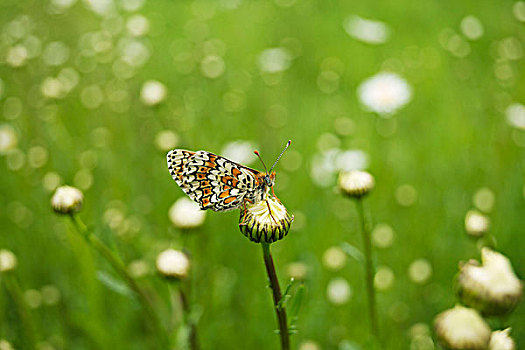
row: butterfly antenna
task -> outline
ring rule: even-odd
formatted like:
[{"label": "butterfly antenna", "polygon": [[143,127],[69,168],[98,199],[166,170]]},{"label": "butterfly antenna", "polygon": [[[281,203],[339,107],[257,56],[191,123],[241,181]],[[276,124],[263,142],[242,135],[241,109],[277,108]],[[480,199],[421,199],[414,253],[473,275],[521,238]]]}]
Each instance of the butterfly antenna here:
[{"label": "butterfly antenna", "polygon": [[263,165],[266,172],[267,173],[268,173],[267,169],[264,162],[263,162],[262,158],[257,150],[254,150],[254,154],[256,154],[260,160]]},{"label": "butterfly antenna", "polygon": [[283,154],[287,149],[290,145],[291,144],[291,140],[288,140],[288,141],[285,147],[278,157],[277,159],[270,170],[270,174],[272,172],[275,166],[278,162]]}]

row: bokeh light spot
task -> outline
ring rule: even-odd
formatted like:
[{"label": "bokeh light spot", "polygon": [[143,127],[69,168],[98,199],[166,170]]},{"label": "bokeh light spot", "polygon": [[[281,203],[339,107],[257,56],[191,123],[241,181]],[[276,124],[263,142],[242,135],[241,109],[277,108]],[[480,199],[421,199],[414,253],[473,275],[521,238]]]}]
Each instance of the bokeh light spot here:
[{"label": "bokeh light spot", "polygon": [[495,196],[492,190],[486,187],[484,187],[477,190],[473,196],[472,200],[474,205],[480,210],[486,212],[491,212],[494,205],[495,200]]},{"label": "bokeh light spot", "polygon": [[376,271],[375,275],[374,276],[374,286],[377,290],[381,291],[385,291],[389,289],[393,286],[395,280],[395,276],[394,273],[390,267],[384,266],[379,266]]},{"label": "bokeh light spot", "polygon": [[384,223],[380,223],[375,226],[372,232],[372,238],[373,244],[377,247],[381,248],[385,248],[389,247],[393,244],[394,238],[394,232],[393,228],[389,225]]},{"label": "bokeh light spot", "polygon": [[340,278],[334,278],[328,283],[326,292],[328,300],[332,303],[336,305],[340,305],[344,304],[348,302],[352,295],[352,290],[349,284],[346,279]]},{"label": "bokeh light spot", "polygon": [[395,192],[395,197],[397,202],[401,205],[406,207],[411,206],[417,201],[418,194],[416,190],[412,185],[406,184],[398,187]]},{"label": "bokeh light spot", "polygon": [[412,262],[409,267],[409,277],[413,282],[418,284],[422,284],[428,281],[432,274],[432,267],[429,261],[425,259],[419,259]]}]

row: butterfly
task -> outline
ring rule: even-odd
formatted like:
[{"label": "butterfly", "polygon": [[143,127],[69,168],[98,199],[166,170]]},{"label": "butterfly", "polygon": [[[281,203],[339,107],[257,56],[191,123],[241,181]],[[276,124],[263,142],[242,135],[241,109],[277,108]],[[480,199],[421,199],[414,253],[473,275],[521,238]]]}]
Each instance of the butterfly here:
[{"label": "butterfly", "polygon": [[239,164],[221,156],[202,150],[196,152],[180,149],[175,149],[168,152],[167,157],[168,170],[181,189],[194,201],[199,204],[201,210],[210,209],[214,211],[226,211],[236,209],[248,203],[256,204],[262,200],[270,188],[273,190],[276,175],[273,169],[292,141],[288,142],[270,170],[268,172],[258,152],[254,151],[263,164],[266,172],[262,172]]}]

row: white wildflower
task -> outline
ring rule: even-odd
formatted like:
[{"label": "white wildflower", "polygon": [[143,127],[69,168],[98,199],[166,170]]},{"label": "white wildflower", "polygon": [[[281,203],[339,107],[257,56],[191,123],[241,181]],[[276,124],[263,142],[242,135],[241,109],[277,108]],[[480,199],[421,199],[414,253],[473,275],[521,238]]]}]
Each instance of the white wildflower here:
[{"label": "white wildflower", "polygon": [[366,109],[377,113],[385,117],[391,116],[410,101],[412,96],[412,89],[405,80],[395,73],[385,72],[381,72],[369,78],[359,85],[358,90],[358,96],[360,101]]}]

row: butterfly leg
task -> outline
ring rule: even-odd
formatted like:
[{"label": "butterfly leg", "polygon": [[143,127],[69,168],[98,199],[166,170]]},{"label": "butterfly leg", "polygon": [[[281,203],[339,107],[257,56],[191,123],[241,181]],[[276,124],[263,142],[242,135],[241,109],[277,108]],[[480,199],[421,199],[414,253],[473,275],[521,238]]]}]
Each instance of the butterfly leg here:
[{"label": "butterfly leg", "polygon": [[273,217],[270,206],[267,200],[266,202],[269,212],[270,216],[274,221],[277,225],[278,224],[277,220]]},{"label": "butterfly leg", "polygon": [[248,202],[252,204],[253,204],[253,201],[252,201],[248,199],[244,199],[243,201],[243,205],[244,215],[242,219],[242,223],[239,225],[245,225],[245,222],[244,221],[246,217],[247,210],[246,206],[246,202]]},{"label": "butterfly leg", "polygon": [[272,185],[271,190],[272,194],[274,198],[276,198],[278,202],[282,204],[279,198],[275,195],[274,188]]}]

